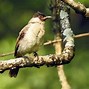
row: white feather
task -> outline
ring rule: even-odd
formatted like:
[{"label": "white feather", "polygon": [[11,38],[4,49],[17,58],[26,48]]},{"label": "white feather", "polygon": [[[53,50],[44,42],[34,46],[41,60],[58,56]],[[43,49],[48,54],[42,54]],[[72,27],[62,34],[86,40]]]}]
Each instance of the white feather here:
[{"label": "white feather", "polygon": [[45,32],[44,29],[44,21],[43,23],[40,19],[39,21],[39,18],[34,18],[30,20],[28,24],[29,27],[24,36],[22,40],[21,38],[21,42],[20,40],[18,51],[19,53],[25,55],[23,54],[34,52],[38,50],[41,43],[41,41]]}]

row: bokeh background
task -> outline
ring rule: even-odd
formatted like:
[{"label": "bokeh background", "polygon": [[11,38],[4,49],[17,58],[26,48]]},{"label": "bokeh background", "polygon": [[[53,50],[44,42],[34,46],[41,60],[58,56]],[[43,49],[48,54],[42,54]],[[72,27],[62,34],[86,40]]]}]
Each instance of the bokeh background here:
[{"label": "bokeh background", "polygon": [[[46,15],[50,15],[51,14],[49,8],[50,0],[0,0],[0,54],[14,51],[16,39],[20,30],[27,24],[29,20],[35,12],[40,11],[46,14]],[[0,89],[60,89],[61,87],[58,77],[57,73],[57,69],[56,67],[52,67],[48,68],[45,66],[44,66],[40,68],[26,68],[20,69],[19,74],[17,77],[18,78],[10,78],[8,74],[8,71],[6,71],[2,74],[0,74]],[[89,89],[89,37],[83,37],[81,38],[75,39],[75,44],[76,48],[75,55],[74,59],[72,60],[70,64],[64,66],[64,68],[68,81],[72,88],[73,89]],[[71,9],[71,26],[74,32],[74,34],[84,33],[85,32],[89,32],[89,19],[77,14]],[[45,25],[46,27],[46,31],[45,40],[43,41],[52,40],[53,38],[52,25],[52,21],[50,20],[48,21],[47,21]],[[43,55],[50,54],[55,52],[53,46],[51,45],[49,46],[41,47],[38,53],[39,55]],[[79,1],[83,3],[87,7],[89,7],[89,0],[76,0],[74,1]],[[0,57],[0,60],[6,60],[14,58],[14,56],[12,55],[10,56],[4,57]]]}]

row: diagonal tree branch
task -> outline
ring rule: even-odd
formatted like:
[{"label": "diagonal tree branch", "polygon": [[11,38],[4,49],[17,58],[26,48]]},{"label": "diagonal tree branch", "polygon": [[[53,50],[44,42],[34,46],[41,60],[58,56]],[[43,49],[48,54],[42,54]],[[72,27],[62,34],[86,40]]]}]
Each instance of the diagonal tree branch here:
[{"label": "diagonal tree branch", "polygon": [[63,1],[75,10],[75,12],[76,12],[83,15],[87,17],[89,17],[89,8],[87,8],[82,4],[80,2],[76,2],[73,0],[61,0]]}]

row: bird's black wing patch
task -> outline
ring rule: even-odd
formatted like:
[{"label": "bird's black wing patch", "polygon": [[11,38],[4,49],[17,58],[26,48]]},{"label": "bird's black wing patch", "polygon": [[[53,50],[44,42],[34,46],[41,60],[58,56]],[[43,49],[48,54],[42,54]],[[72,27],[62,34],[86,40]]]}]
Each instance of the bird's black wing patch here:
[{"label": "bird's black wing patch", "polygon": [[20,32],[18,37],[17,40],[15,48],[15,51],[14,56],[17,57],[18,57],[18,50],[20,42],[24,37],[25,34],[29,27],[27,24]]},{"label": "bird's black wing patch", "polygon": [[17,53],[19,46],[19,45],[15,47],[15,49],[14,56],[17,57]]}]

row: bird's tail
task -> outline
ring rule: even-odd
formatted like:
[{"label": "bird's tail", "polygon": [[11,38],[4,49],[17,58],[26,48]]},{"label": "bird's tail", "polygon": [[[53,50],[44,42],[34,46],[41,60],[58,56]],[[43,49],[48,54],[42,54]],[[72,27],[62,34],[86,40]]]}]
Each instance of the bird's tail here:
[{"label": "bird's tail", "polygon": [[17,66],[16,68],[10,69],[9,73],[10,77],[16,77],[18,73],[19,69]]}]

